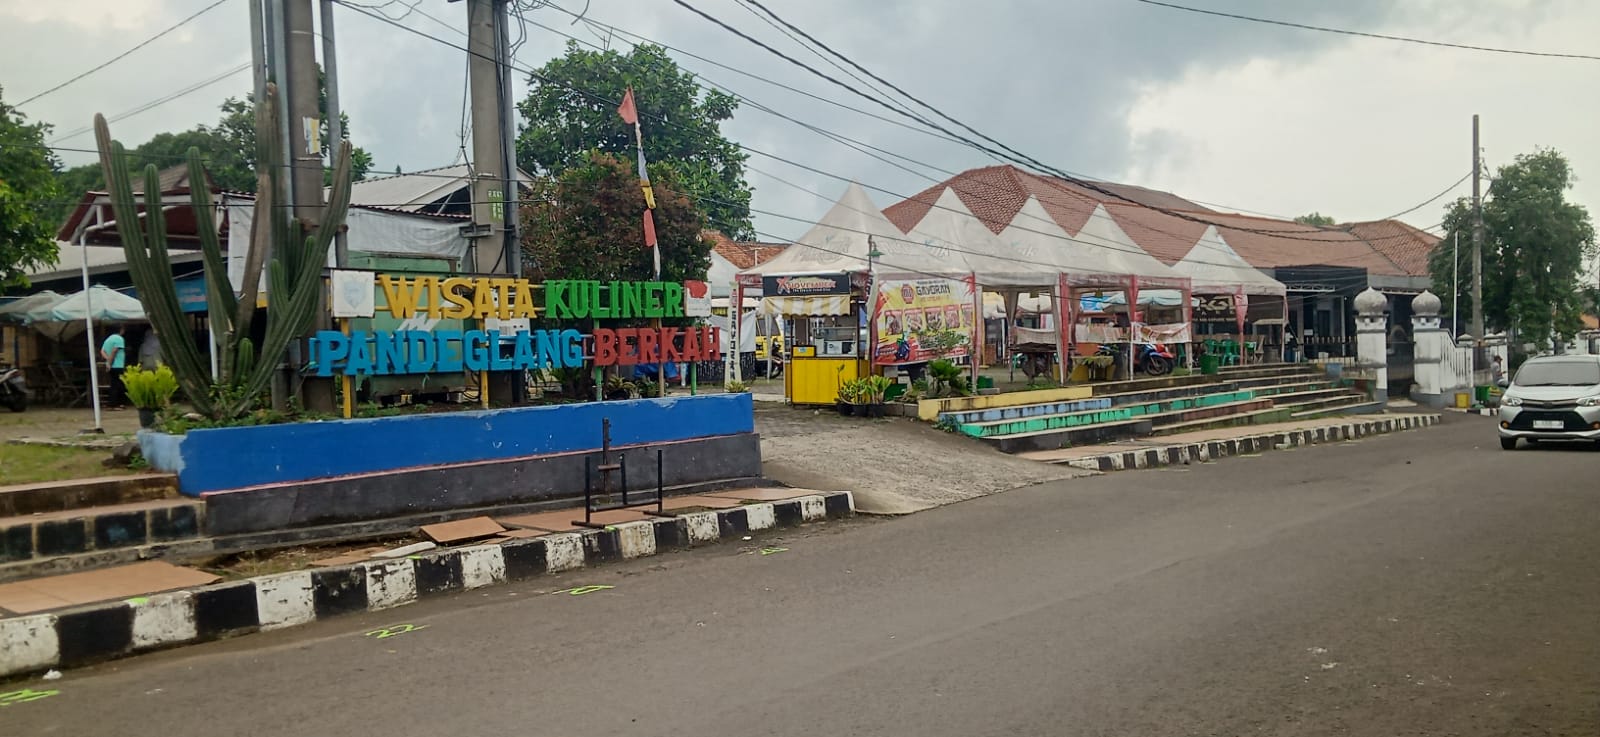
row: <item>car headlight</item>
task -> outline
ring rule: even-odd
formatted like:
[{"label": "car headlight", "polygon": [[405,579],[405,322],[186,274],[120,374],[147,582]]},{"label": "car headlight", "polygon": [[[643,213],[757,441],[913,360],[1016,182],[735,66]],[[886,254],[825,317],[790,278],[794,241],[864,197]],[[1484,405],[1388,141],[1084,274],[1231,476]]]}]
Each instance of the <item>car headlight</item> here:
[{"label": "car headlight", "polygon": [[1520,406],[1524,403],[1521,399],[1513,396],[1504,396],[1501,401],[1501,405],[1515,407]]},{"label": "car headlight", "polygon": [[1600,396],[1593,396],[1589,397],[1584,397],[1578,401],[1578,406],[1589,407],[1593,407],[1600,406]]}]

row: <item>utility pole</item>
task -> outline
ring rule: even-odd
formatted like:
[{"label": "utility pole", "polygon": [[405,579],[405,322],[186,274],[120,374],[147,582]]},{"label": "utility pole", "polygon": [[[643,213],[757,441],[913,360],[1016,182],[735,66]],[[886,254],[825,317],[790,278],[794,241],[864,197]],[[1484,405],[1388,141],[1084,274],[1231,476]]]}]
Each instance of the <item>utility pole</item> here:
[{"label": "utility pole", "polygon": [[[323,70],[325,78],[330,160],[329,165],[333,165],[344,134],[342,127],[342,110],[340,106],[333,12],[334,0],[320,0],[320,28],[323,56]],[[336,266],[341,269],[349,267],[347,234],[342,230],[335,235]]]},{"label": "utility pole", "polygon": [[[473,243],[468,269],[477,273],[504,273],[514,278],[521,277],[520,247],[516,233],[516,173],[511,114],[511,79],[507,0],[466,0],[468,15],[468,61],[472,140],[472,222],[466,233]],[[520,371],[496,373],[486,388],[491,396],[521,403],[527,390]]]},{"label": "utility pole", "polygon": [[1475,339],[1481,347],[1485,334],[1482,299],[1483,267],[1483,226],[1480,181],[1481,162],[1479,138],[1479,116],[1474,114],[1472,120],[1472,190],[1473,204],[1472,245],[1473,249],[1472,260],[1473,267],[1471,292],[1472,298],[1472,331]]},{"label": "utility pole", "polygon": [[[292,188],[291,199],[295,218],[306,234],[320,226],[323,212],[323,162],[321,148],[321,113],[319,109],[319,86],[313,4],[312,0],[281,0],[286,31],[287,92],[283,96],[290,114],[289,145],[286,151]],[[303,404],[308,411],[331,414],[335,409],[333,382],[328,378],[306,377],[302,388]],[[324,308],[324,299],[320,299],[313,330],[328,329],[331,323]],[[298,341],[291,353],[292,365],[298,368],[305,358]]]}]

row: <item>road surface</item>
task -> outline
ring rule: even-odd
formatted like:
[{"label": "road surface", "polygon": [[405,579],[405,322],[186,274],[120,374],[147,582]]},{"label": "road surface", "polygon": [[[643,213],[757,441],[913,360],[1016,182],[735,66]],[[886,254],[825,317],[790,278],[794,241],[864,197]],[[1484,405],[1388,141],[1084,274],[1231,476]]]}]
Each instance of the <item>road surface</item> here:
[{"label": "road surface", "polygon": [[[765,556],[751,547],[724,546],[453,596],[398,609],[131,659],[27,684],[61,693],[0,709],[0,735],[265,735],[697,735],[918,735],[1600,735],[1600,491],[1593,479],[1600,455],[1588,448],[1501,452],[1487,418],[1458,417],[1435,429],[1170,470],[1129,472],[1025,488],[898,519],[833,524],[754,543],[788,548]],[[581,595],[540,593],[579,585],[614,586]],[[396,635],[364,636],[380,626]]]}]

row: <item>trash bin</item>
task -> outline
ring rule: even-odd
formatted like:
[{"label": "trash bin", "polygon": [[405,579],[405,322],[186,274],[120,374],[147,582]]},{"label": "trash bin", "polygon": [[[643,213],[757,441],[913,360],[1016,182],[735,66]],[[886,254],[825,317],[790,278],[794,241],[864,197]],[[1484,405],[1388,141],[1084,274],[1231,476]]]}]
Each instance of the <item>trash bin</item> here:
[{"label": "trash bin", "polygon": [[994,388],[994,381],[993,377],[985,376],[979,376],[977,382],[977,387],[979,390],[986,389],[990,389]]},{"label": "trash bin", "polygon": [[1202,375],[1214,375],[1219,373],[1220,369],[1220,356],[1207,354],[1201,356],[1199,361]]}]

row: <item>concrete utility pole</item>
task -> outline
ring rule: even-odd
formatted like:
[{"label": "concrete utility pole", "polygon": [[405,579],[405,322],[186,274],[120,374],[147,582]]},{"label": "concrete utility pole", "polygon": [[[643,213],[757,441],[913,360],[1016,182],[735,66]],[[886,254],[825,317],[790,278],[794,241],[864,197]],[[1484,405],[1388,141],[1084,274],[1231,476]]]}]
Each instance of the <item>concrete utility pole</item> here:
[{"label": "concrete utility pole", "polygon": [[[329,148],[329,166],[334,166],[339,144],[344,138],[342,127],[342,110],[340,106],[333,12],[334,0],[320,0],[320,20],[328,122]],[[341,230],[335,237],[336,266],[346,269],[349,265],[347,234]]]},{"label": "concrete utility pole", "polygon": [[497,66],[499,41],[494,0],[466,0],[468,15],[469,84],[473,150],[472,181],[472,223],[470,236],[474,239],[472,271],[482,273],[501,271],[505,268],[504,256],[496,257],[495,251],[503,249],[503,237],[497,238],[504,226],[503,156],[500,105],[500,77]]},{"label": "concrete utility pole", "polygon": [[[516,233],[516,173],[511,112],[511,79],[507,0],[466,0],[468,15],[469,90],[472,127],[472,222],[466,231],[474,244],[465,269],[479,273],[502,273],[518,278],[521,274],[520,248]],[[491,396],[521,403],[527,390],[520,371],[493,374],[488,389]]]},{"label": "concrete utility pole", "polygon": [[[313,0],[282,0],[287,50],[287,91],[284,97],[290,114],[289,147],[286,151],[292,188],[293,213],[304,231],[309,232],[320,225],[323,212],[323,162],[320,143],[321,121]],[[327,378],[307,377],[302,392],[304,407],[310,411],[331,414],[335,409],[333,382]],[[327,329],[332,324],[320,300],[313,330]],[[298,368],[305,358],[297,341],[290,363]]]},{"label": "concrete utility pole", "polygon": [[1481,163],[1479,139],[1479,116],[1474,114],[1472,120],[1472,186],[1473,208],[1472,237],[1473,256],[1472,306],[1472,334],[1481,343],[1485,335],[1482,300],[1482,268],[1483,232],[1482,205],[1480,191],[1480,173]]}]

